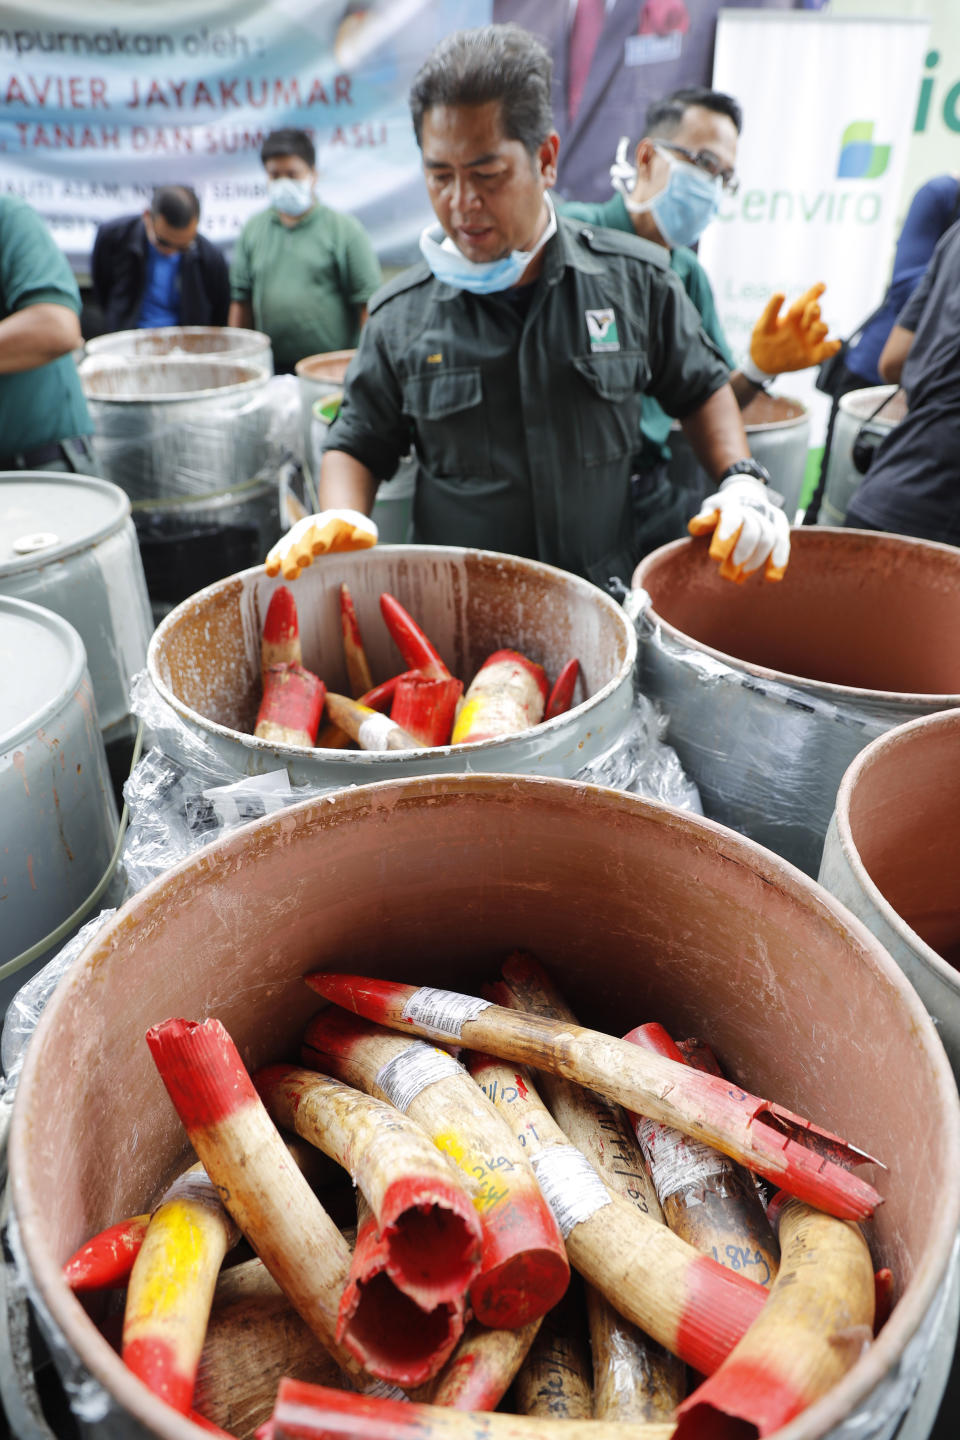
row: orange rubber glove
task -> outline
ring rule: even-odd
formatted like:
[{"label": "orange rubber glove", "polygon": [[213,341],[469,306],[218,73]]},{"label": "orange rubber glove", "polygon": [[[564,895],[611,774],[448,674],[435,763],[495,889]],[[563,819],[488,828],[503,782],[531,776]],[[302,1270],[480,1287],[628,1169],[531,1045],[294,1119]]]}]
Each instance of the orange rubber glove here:
[{"label": "orange rubber glove", "polygon": [[308,515],[299,521],[272,547],[266,559],[265,566],[268,575],[275,576],[282,571],[285,580],[293,580],[321,554],[353,551],[374,546],[378,539],[377,526],[371,519],[352,509],[329,509],[316,514]]},{"label": "orange rubber glove", "polygon": [[838,351],[841,345],[840,340],[827,340],[828,325],[822,321],[819,299],[826,287],[822,282],[812,286],[791,305],[782,317],[779,312],[786,296],[781,292],[774,293],[756,324],[751,336],[750,357],[757,369],[770,377],[782,372],[799,370],[820,364]]}]

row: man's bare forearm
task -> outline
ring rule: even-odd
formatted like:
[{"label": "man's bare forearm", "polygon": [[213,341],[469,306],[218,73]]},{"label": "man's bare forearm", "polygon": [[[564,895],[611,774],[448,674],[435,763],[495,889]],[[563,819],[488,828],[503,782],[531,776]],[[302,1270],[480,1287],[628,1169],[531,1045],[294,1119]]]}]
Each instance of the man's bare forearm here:
[{"label": "man's bare forearm", "polygon": [[248,329],[253,327],[253,310],[252,303],[248,301],[234,301],[230,303],[228,314],[228,327],[235,328],[244,328]]},{"label": "man's bare forearm", "polygon": [[38,303],[17,311],[0,321],[0,373],[8,374],[34,370],[55,360],[81,346],[83,342],[78,317],[69,307],[55,303]]},{"label": "man's bare forearm", "polygon": [[367,516],[371,513],[377,489],[377,480],[373,473],[359,461],[344,451],[329,450],[323,453],[318,490],[320,509],[343,508],[354,509]]},{"label": "man's bare forearm", "polygon": [[712,394],[707,401],[696,410],[681,420],[682,429],[702,464],[712,478],[719,479],[730,465],[738,460],[749,458],[750,451],[738,403],[731,386],[726,384]]}]

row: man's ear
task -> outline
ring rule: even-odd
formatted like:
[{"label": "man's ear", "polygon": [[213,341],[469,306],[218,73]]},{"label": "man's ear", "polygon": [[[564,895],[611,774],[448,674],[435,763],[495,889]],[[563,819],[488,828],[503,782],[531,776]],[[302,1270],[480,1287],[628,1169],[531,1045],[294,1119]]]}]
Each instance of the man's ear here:
[{"label": "man's ear", "polygon": [[559,147],[559,135],[552,130],[539,147],[537,153],[540,164],[540,173],[546,187],[551,188],[556,184],[557,176],[557,159]]},{"label": "man's ear", "polygon": [[634,162],[638,175],[648,173],[650,166],[656,155],[655,142],[649,138],[645,137],[637,143],[634,158]]}]

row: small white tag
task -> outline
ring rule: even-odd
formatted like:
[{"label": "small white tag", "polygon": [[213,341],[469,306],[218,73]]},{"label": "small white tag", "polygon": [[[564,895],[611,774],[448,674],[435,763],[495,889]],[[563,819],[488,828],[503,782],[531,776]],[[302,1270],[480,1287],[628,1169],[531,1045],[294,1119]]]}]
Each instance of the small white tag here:
[{"label": "small white tag", "polygon": [[402,1013],[402,1018],[434,1031],[445,1037],[460,1040],[463,1024],[475,1020],[481,1012],[490,1006],[491,1002],[482,999],[440,989],[421,987],[410,996]]},{"label": "small white tag", "polygon": [[414,1099],[431,1083],[461,1073],[462,1068],[456,1060],[443,1050],[418,1042],[386,1063],[375,1076],[375,1083],[391,1103],[404,1114]]},{"label": "small white tag", "polygon": [[380,713],[376,713],[364,718],[359,727],[358,736],[358,743],[362,749],[372,751],[387,750],[387,737],[394,727],[394,723],[389,716]]},{"label": "small white tag", "polygon": [[661,1204],[672,1195],[689,1186],[700,1183],[730,1168],[723,1155],[705,1143],[686,1136],[669,1126],[642,1117],[637,1120],[636,1132],[641,1148],[650,1170],[651,1178]]},{"label": "small white tag", "polygon": [[611,1203],[612,1197],[586,1157],[574,1146],[561,1146],[548,1149],[533,1157],[532,1162],[537,1181],[550,1207],[562,1235],[565,1240],[576,1225],[590,1218],[600,1210]]}]

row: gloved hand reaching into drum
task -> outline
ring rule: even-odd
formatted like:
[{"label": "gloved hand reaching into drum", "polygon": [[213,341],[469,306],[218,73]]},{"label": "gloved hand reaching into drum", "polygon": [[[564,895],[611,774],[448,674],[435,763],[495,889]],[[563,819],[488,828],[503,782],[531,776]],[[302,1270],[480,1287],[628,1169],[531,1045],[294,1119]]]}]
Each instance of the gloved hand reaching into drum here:
[{"label": "gloved hand reaching into drum", "polygon": [[318,555],[359,550],[377,545],[378,531],[375,522],[358,511],[351,509],[328,509],[302,518],[270,550],[265,563],[267,574],[274,577],[282,572],[284,580],[294,580]]},{"label": "gloved hand reaching into drum", "polygon": [[786,514],[777,502],[780,498],[759,479],[743,474],[736,474],[722,482],[717,492],[704,500],[700,510],[688,523],[689,532],[696,537],[712,533],[709,556],[721,561],[720,576],[738,583],[764,565],[765,579],[773,581],[782,579],[789,560],[790,548],[790,528]]}]

